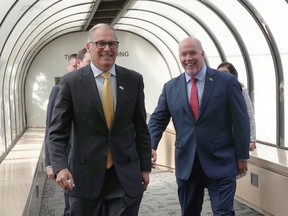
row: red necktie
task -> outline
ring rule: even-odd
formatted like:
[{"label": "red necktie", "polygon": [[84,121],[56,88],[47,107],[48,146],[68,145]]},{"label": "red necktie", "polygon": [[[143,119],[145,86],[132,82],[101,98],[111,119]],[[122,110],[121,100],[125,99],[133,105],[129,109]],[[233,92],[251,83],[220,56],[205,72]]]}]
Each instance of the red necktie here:
[{"label": "red necktie", "polygon": [[199,109],[198,95],[197,86],[197,78],[193,77],[190,79],[192,80],[192,84],[190,96],[190,105],[193,116],[196,121],[197,117]]}]

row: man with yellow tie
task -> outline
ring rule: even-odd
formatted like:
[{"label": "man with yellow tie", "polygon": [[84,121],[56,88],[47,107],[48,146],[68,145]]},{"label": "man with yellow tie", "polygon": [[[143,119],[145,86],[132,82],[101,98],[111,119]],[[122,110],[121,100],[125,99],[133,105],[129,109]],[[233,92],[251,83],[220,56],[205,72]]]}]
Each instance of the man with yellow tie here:
[{"label": "man with yellow tie", "polygon": [[[53,170],[56,177],[56,181],[63,189],[70,189],[70,216],[85,216],[101,215],[114,216],[127,215],[132,216],[137,215],[143,194],[149,183],[149,173],[151,169],[151,151],[150,138],[146,122],[146,113],[144,101],[144,85],[142,76],[136,72],[115,64],[119,44],[115,30],[108,24],[98,24],[89,31],[86,47],[91,57],[91,64],[61,78],[59,95],[58,95],[48,135],[49,148]],[[72,125],[73,134],[71,150],[69,157],[64,150],[68,143],[70,127]]]}]

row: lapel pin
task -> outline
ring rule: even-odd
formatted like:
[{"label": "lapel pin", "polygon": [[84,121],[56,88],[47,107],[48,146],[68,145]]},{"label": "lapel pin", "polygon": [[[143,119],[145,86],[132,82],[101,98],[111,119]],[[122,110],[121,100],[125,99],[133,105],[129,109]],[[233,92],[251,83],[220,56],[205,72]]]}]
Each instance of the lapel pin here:
[{"label": "lapel pin", "polygon": [[208,79],[212,82],[214,80],[211,78]]},{"label": "lapel pin", "polygon": [[119,89],[124,90],[124,87],[123,86],[119,86]]}]

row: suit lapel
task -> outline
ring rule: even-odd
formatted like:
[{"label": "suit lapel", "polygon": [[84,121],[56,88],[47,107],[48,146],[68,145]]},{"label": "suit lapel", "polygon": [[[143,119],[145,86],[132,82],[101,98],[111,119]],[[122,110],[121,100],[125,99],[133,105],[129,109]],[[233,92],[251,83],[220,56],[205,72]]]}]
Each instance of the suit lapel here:
[{"label": "suit lapel", "polygon": [[185,73],[182,73],[182,74],[179,80],[178,79],[179,92],[176,96],[176,97],[180,97],[180,101],[182,101],[184,102],[180,104],[184,104],[184,108],[185,110],[188,114],[193,120],[194,121],[195,121],[193,116],[192,113],[189,102],[187,94],[187,85],[185,77]]},{"label": "suit lapel", "polygon": [[213,88],[216,81],[216,75],[215,71],[214,71],[208,67],[207,68],[206,76],[205,79],[205,83],[202,98],[200,110],[198,118],[199,119],[204,111],[206,107],[210,96]]},{"label": "suit lapel", "polygon": [[117,118],[118,114],[120,111],[123,104],[125,100],[124,101],[125,95],[125,87],[128,84],[125,78],[125,70],[122,69],[116,65],[116,76],[117,80],[116,87],[117,101],[115,114],[114,121]]},{"label": "suit lapel", "polygon": [[102,106],[102,104],[101,100],[94,76],[91,68],[90,65],[86,65],[88,66],[84,67],[82,73],[81,72],[82,77],[81,84],[86,93],[85,97],[88,97],[91,101],[93,105],[95,105],[96,108],[100,115],[104,121],[106,123],[105,118]]}]

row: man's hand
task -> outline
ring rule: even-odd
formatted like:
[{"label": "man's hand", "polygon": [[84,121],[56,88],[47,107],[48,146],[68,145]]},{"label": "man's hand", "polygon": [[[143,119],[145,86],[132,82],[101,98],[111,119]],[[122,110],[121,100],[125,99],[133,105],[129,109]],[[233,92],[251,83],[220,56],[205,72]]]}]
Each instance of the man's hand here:
[{"label": "man's hand", "polygon": [[64,189],[71,190],[75,187],[74,181],[72,176],[68,169],[66,168],[61,170],[57,173],[57,176],[56,181],[59,186]]},{"label": "man's hand", "polygon": [[247,164],[249,163],[246,161],[238,160],[237,163],[237,167],[238,175],[240,175],[246,173],[248,169]]},{"label": "man's hand", "polygon": [[156,168],[157,155],[156,150],[152,149],[151,152],[152,150],[151,155],[152,158],[151,159],[152,168]]},{"label": "man's hand", "polygon": [[252,151],[254,151],[256,148],[256,142],[250,142],[249,150]]},{"label": "man's hand", "polygon": [[142,183],[144,188],[144,191],[146,191],[149,183],[149,172],[141,172],[142,179]]}]

